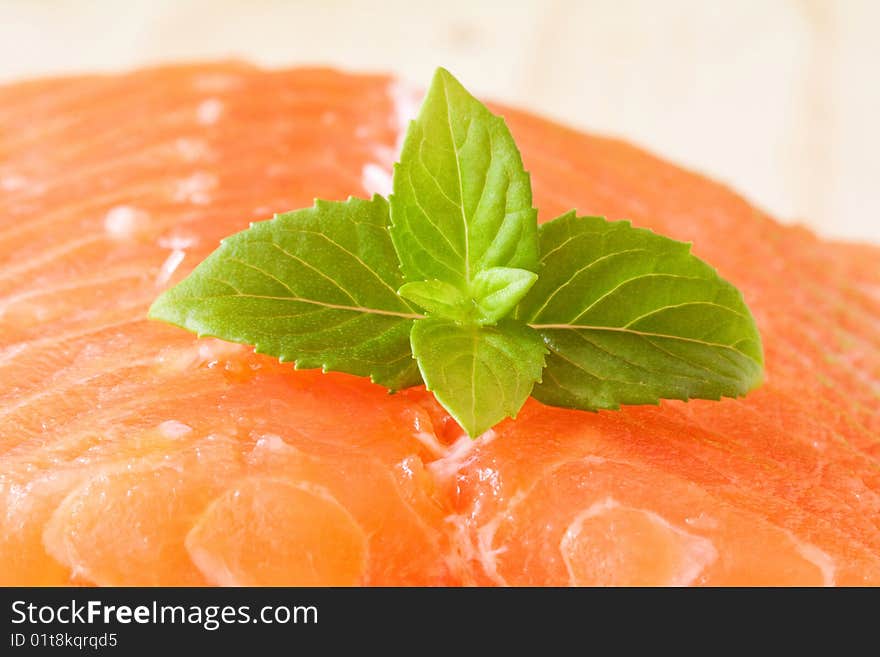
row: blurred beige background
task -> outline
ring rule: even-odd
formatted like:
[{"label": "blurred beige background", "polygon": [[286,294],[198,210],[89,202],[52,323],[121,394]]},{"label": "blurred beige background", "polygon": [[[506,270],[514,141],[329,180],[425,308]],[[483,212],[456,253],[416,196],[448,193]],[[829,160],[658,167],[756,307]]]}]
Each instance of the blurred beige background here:
[{"label": "blurred beige background", "polygon": [[530,109],[584,129],[624,137],[673,160],[728,183],[784,220],[802,222],[829,236],[880,241],[880,43],[880,2],[869,0],[616,0],[444,0],[440,2],[399,1],[165,0],[0,0],[0,81],[73,71],[112,71],[169,60],[241,57],[269,66],[328,64],[349,69],[391,71],[417,84],[426,83],[434,66],[444,64],[480,95]]}]

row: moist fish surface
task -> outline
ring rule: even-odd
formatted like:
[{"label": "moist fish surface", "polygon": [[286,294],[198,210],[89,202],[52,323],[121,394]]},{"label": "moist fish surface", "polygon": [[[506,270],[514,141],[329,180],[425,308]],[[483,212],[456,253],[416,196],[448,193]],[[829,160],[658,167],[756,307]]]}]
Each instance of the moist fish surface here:
[{"label": "moist fish surface", "polygon": [[363,378],[295,369],[243,346],[204,338],[146,319],[147,307],[160,292],[180,280],[228,235],[281,211],[312,205],[313,198],[338,199],[387,192],[399,138],[419,98],[391,78],[315,70],[264,71],[240,63],[164,67],[127,74],[30,81],[0,87],[0,577],[1,584],[194,585],[880,585],[880,247],[824,241],[802,228],[781,225],[728,189],[622,142],[580,133],[520,112],[496,107],[506,118],[530,171],[541,222],[568,210],[620,219],[693,243],[693,250],[742,290],[761,330],[767,358],[765,385],[741,400],[675,402],[590,413],[527,403],[518,417],[471,441],[421,386],[393,395]]}]

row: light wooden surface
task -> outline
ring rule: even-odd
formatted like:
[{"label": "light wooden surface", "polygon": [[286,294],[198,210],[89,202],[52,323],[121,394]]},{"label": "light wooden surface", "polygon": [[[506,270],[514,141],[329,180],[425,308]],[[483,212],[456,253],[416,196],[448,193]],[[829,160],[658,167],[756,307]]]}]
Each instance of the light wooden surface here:
[{"label": "light wooden surface", "polygon": [[620,136],[728,183],[784,220],[804,222],[825,235],[880,241],[880,2],[869,0],[615,0],[600,1],[550,0],[446,0],[442,2],[325,0],[320,2],[269,0],[87,0],[75,1],[0,0],[0,80],[71,71],[116,70],[167,60],[242,57],[266,65],[329,64],[351,70],[388,70],[423,85],[436,65],[447,66],[478,94],[530,109],[585,129]]}]

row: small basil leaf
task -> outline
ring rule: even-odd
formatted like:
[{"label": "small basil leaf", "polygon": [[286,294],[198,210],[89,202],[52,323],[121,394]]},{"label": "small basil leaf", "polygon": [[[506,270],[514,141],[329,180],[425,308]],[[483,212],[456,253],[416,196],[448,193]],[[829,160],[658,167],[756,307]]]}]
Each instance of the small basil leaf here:
[{"label": "small basil leaf", "polygon": [[469,319],[473,314],[473,302],[456,287],[446,282],[434,279],[427,281],[417,281],[404,284],[398,291],[399,295],[426,310],[429,314],[462,321]]},{"label": "small basil leaf", "polygon": [[516,306],[527,293],[537,280],[538,275],[528,270],[514,268],[496,267],[478,273],[471,285],[471,291],[477,310],[477,322],[482,323],[494,323],[511,313]]}]

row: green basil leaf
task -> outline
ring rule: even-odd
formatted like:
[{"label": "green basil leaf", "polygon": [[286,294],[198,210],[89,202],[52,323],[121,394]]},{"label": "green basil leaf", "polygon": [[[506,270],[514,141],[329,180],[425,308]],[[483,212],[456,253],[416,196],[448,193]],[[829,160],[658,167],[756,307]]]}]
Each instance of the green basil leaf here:
[{"label": "green basil leaf", "polygon": [[481,323],[494,323],[510,314],[534,284],[539,276],[533,272],[523,269],[496,267],[478,273],[471,285],[471,293],[475,303],[477,311],[476,322]]},{"label": "green basil leaf", "polygon": [[622,222],[610,222],[598,217],[576,217],[573,212],[541,226],[539,233],[542,257],[541,276],[517,310],[516,316],[538,330],[550,352],[542,383],[533,390],[535,398],[552,405],[592,410],[628,404],[656,403],[661,399],[716,398],[742,396],[762,381],[763,357],[759,333],[739,290],[719,276],[714,269],[690,253],[690,246]]},{"label": "green basil leaf", "polygon": [[352,198],[345,202],[316,201],[314,207],[278,215],[228,238],[184,280],[157,298],[148,315],[203,335],[254,345],[256,351],[294,362],[298,368],[320,368],[365,376],[394,390],[420,383],[419,373],[411,355],[409,337],[414,319],[421,316],[395,292],[403,283],[387,227],[389,205],[379,196],[369,201]]},{"label": "green basil leaf", "polygon": [[510,267],[536,271],[538,256],[536,212],[532,206],[530,182],[513,139],[503,119],[493,114],[444,69],[439,69],[435,75],[417,119],[410,124],[403,146],[400,162],[395,166],[391,199],[392,237],[406,281],[441,280],[466,292],[478,272],[495,267]]}]

